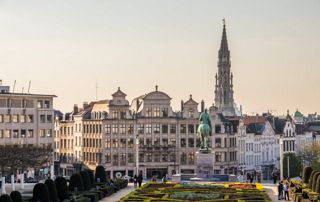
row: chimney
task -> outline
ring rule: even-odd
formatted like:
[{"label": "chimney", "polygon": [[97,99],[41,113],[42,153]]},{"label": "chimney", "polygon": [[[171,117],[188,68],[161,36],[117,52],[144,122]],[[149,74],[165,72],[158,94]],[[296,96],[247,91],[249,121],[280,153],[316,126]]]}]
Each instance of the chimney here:
[{"label": "chimney", "polygon": [[87,108],[89,106],[88,103],[89,102],[83,102],[83,109]]},{"label": "chimney", "polygon": [[202,100],[201,103],[201,112],[204,112],[205,106],[204,100]]},{"label": "chimney", "polygon": [[76,114],[79,112],[78,107],[78,105],[76,104],[74,104],[73,109],[73,113]]},{"label": "chimney", "polygon": [[184,103],[182,99],[181,101],[181,112],[183,112],[184,108]]}]

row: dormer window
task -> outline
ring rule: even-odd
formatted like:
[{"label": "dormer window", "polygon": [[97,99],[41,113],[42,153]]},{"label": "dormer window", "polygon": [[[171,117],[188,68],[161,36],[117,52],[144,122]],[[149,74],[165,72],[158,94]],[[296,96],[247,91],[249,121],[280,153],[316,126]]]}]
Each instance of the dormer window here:
[{"label": "dormer window", "polygon": [[158,108],[154,108],[153,115],[155,117],[160,117],[160,108],[156,107]]},{"label": "dormer window", "polygon": [[168,117],[168,109],[166,108],[164,108],[162,112],[163,113],[163,117]]},{"label": "dormer window", "polygon": [[118,112],[117,111],[113,111],[112,113],[112,117],[115,119],[118,119]]},{"label": "dormer window", "polygon": [[146,108],[146,112],[145,116],[147,117],[151,117],[152,115],[152,109],[150,108]]}]

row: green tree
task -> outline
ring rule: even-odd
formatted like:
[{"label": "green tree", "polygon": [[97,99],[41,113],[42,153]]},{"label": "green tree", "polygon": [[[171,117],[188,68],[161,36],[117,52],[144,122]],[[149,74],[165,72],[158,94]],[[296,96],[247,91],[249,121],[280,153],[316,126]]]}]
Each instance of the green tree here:
[{"label": "green tree", "polygon": [[301,176],[302,170],[302,164],[300,158],[293,153],[287,153],[289,154],[285,154],[283,160],[283,174],[284,178],[287,178],[288,176],[288,158],[289,160],[289,178],[298,177],[296,176]]}]

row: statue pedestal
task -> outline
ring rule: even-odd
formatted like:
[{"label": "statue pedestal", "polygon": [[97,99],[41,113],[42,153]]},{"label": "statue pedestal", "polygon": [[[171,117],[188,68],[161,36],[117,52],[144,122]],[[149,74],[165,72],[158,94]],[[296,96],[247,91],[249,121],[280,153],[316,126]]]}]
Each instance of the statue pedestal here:
[{"label": "statue pedestal", "polygon": [[214,173],[213,169],[214,167],[214,152],[212,151],[207,152],[209,153],[202,153],[198,151],[197,150],[196,155],[197,170],[196,173],[198,178],[212,178],[212,177]]}]

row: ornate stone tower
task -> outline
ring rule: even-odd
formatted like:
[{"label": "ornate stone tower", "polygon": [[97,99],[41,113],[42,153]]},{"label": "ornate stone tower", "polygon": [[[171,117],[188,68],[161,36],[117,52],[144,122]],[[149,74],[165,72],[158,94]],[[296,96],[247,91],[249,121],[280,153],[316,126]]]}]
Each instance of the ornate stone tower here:
[{"label": "ornate stone tower", "polygon": [[226,31],[225,21],[223,18],[223,29],[221,42],[220,49],[218,55],[218,72],[215,77],[216,81],[215,86],[215,104],[218,109],[218,112],[221,112],[223,115],[228,116],[234,116],[235,114],[234,102],[233,93],[233,75],[230,70],[231,65],[230,58],[230,52],[228,48],[228,45]]}]

